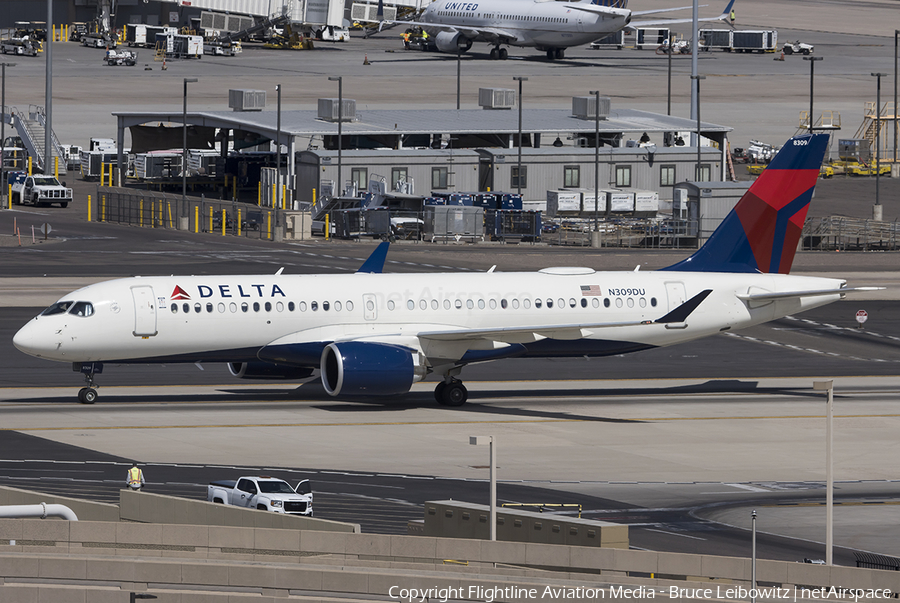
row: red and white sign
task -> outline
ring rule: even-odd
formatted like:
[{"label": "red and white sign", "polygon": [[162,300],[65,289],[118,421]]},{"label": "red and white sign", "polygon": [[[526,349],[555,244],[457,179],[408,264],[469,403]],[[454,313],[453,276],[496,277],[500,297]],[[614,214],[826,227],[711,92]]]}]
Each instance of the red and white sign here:
[{"label": "red and white sign", "polygon": [[856,318],[857,322],[861,325],[867,321],[868,315],[866,311],[864,310],[858,310],[856,314]]}]

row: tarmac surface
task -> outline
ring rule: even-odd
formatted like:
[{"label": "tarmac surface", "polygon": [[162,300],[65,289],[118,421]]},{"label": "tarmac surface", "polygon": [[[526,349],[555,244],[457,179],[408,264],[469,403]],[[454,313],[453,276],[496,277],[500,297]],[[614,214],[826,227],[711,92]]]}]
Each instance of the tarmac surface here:
[{"label": "tarmac surface", "polygon": [[[100,401],[93,407],[76,404],[80,377],[65,365],[39,361],[15,351],[10,340],[17,327],[66,292],[103,278],[179,273],[197,274],[354,272],[375,245],[371,242],[286,244],[86,222],[85,198],[97,185],[70,178],[77,200],[68,208],[20,208],[0,213],[0,429],[0,484],[112,501],[130,459],[141,461],[152,490],[203,499],[207,481],[263,472],[313,480],[318,516],[360,522],[365,532],[404,533],[407,520],[421,518],[423,501],[445,497],[487,503],[486,451],[468,446],[466,436],[492,434],[498,440],[502,502],[581,503],[584,516],[630,523],[633,547],[748,556],[747,524],[751,508],[759,511],[760,556],[776,559],[823,558],[824,407],[811,381],[836,378],[836,544],[899,557],[897,448],[900,345],[897,253],[798,253],[793,272],[843,276],[852,285],[889,285],[890,289],[736,333],[716,335],[699,343],[604,359],[502,361],[464,370],[472,398],[461,410],[435,406],[429,381],[396,400],[353,403],[332,400],[316,382],[271,385],[233,381],[220,366],[109,366],[101,377]],[[266,89],[284,83],[284,109],[312,109],[317,99],[337,94],[327,76],[344,75],[344,97],[357,99],[359,110],[403,105],[441,109],[455,107],[456,57],[401,51],[397,30],[297,54],[248,46],[243,56],[169,62],[165,72],[141,50],[149,70],[101,65],[102,51],[63,43],[54,48],[55,129],[63,143],[86,145],[89,137],[115,137],[114,110],[180,110],[182,77],[200,77],[189,89],[191,110],[224,110],[229,88]],[[816,108],[841,111],[844,127],[838,135],[851,138],[862,119],[863,102],[874,100],[873,71],[892,72],[893,29],[900,20],[900,3],[880,0],[853,3],[761,0],[737,11],[739,28],[778,27],[780,40],[799,39],[816,44]],[[525,106],[568,106],[570,97],[599,87],[616,104],[665,113],[666,58],[649,51],[572,49],[565,60],[551,64],[534,51],[514,48],[507,63],[466,57],[463,63],[463,107],[475,108],[477,87],[512,84],[512,75],[527,75]],[[799,112],[808,109],[808,67],[801,59],[710,52],[701,57],[703,120],[733,126],[732,145],[744,147],[751,138],[779,145],[796,131]],[[677,262],[690,250],[573,249],[538,245],[433,245],[393,244],[387,270],[401,272],[532,270],[555,265],[585,265],[601,270],[653,269]],[[873,179],[821,181],[810,215],[871,217]],[[25,58],[8,71],[7,103],[23,109],[43,97],[43,61]],[[687,115],[689,58],[674,57],[673,114]],[[880,180],[885,220],[900,219],[900,181]],[[856,329],[854,314],[863,307],[870,314],[864,330]],[[835,561],[853,565],[852,551],[839,549]],[[38,229],[46,222],[54,228],[45,242]],[[667,0],[651,8],[682,4]]]}]

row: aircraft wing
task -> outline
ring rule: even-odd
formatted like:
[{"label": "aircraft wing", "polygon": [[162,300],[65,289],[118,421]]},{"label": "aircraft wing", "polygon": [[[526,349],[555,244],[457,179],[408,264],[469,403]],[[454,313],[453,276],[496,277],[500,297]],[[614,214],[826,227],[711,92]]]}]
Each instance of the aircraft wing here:
[{"label": "aircraft wing", "polygon": [[[642,11],[632,11],[632,16],[641,16],[649,14],[654,14],[679,11],[692,9],[692,6],[684,6],[682,7],[671,8],[665,9],[658,9]],[[698,8],[706,7],[709,5],[699,5]]]},{"label": "aircraft wing", "polygon": [[471,27],[456,25],[448,25],[428,22],[406,21],[393,21],[392,23],[398,25],[413,25],[429,29],[435,29],[444,31],[457,32],[470,39],[474,39],[491,42],[501,40],[518,41],[519,37],[517,33],[499,28],[491,27]]},{"label": "aircraft wing", "polygon": [[506,343],[526,343],[546,339],[575,340],[590,336],[594,330],[617,327],[643,326],[657,324],[683,323],[688,317],[713,290],[707,289],[688,300],[664,316],[656,320],[599,322],[546,325],[532,325],[524,327],[502,327],[482,329],[455,329],[439,331],[418,332],[418,338],[438,341],[454,341],[483,339]]},{"label": "aircraft wing", "polygon": [[[694,20],[691,18],[686,18],[682,19],[664,19],[652,21],[631,21],[627,27],[634,29],[644,27],[663,26],[681,23],[690,23]],[[730,0],[722,13],[718,17],[699,18],[697,22],[722,21],[727,20],[730,12],[736,0]]]}]

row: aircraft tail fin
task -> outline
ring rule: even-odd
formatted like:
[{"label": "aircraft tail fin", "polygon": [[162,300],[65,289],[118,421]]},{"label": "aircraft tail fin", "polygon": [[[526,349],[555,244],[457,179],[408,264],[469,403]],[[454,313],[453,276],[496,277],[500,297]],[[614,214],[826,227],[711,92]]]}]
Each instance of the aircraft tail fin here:
[{"label": "aircraft tail fin", "polygon": [[379,244],[357,271],[357,273],[382,273],[390,243],[386,241]]},{"label": "aircraft tail fin", "polygon": [[689,258],[663,269],[672,271],[789,273],[800,237],[815,185],[827,147],[829,134],[798,135],[788,141],[701,248]]}]

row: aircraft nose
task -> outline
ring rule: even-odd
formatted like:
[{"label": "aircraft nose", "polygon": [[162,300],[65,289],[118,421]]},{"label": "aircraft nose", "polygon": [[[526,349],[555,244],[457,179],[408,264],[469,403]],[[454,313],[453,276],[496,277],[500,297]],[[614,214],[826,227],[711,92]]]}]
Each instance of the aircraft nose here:
[{"label": "aircraft nose", "polygon": [[29,355],[40,357],[48,351],[46,336],[42,337],[36,320],[32,320],[21,328],[13,337],[13,343],[16,348],[22,352]]}]

